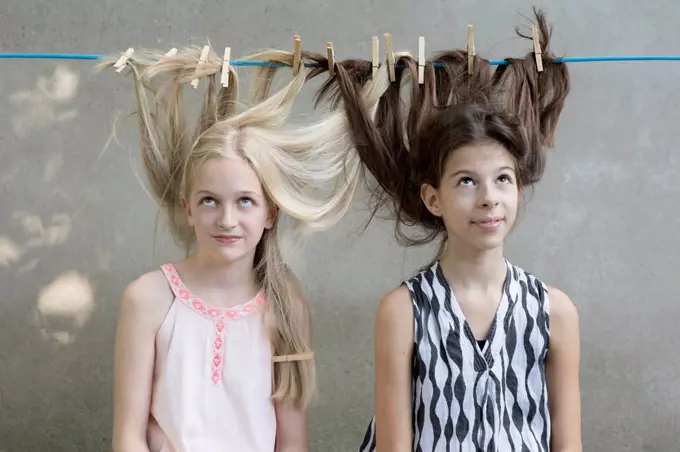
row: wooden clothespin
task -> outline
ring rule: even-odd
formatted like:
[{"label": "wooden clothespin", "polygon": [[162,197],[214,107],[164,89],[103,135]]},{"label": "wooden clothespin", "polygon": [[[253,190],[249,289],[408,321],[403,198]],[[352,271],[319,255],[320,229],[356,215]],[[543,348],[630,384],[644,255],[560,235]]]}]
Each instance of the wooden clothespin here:
[{"label": "wooden clothespin", "polygon": [[395,71],[395,59],[393,51],[392,38],[390,33],[385,33],[384,36],[386,43],[389,74],[390,82],[394,82],[396,78]]},{"label": "wooden clothespin", "polygon": [[293,68],[293,75],[297,75],[300,69],[301,63],[301,40],[298,35],[294,35],[294,45]]},{"label": "wooden clothespin", "polygon": [[474,43],[474,25],[468,25],[467,30],[467,46],[468,68],[468,73],[471,74],[473,70],[474,60],[475,55],[476,55]]},{"label": "wooden clothespin", "polygon": [[[210,49],[209,45],[205,45],[202,50],[197,66],[196,71],[198,74],[198,69],[204,64],[207,59]],[[198,75],[190,82],[191,86],[195,89],[197,88],[199,83],[199,79]]]},{"label": "wooden clothespin", "polygon": [[231,50],[230,47],[225,47],[224,55],[223,60],[221,78],[221,83],[223,87],[229,87],[229,80],[230,76],[229,72],[230,58],[230,54]]},{"label": "wooden clothespin", "polygon": [[328,65],[329,75],[330,77],[334,76],[335,71],[334,67],[335,63],[334,58],[334,48],[332,42],[327,42],[327,53]]},{"label": "wooden clothespin", "polygon": [[372,77],[376,77],[379,67],[380,62],[379,59],[379,41],[377,36],[373,36],[372,39]]},{"label": "wooden clothespin", "polygon": [[132,56],[134,52],[134,48],[128,48],[124,53],[116,62],[113,66],[113,68],[115,68],[117,73],[118,73],[122,72],[125,68],[129,60]]},{"label": "wooden clothespin", "polygon": [[426,62],[425,57],[425,39],[422,35],[419,38],[419,45],[418,68],[418,83],[423,85],[424,81],[424,71]]},{"label": "wooden clothespin", "polygon": [[536,24],[532,24],[532,34],[534,53],[537,67],[539,72],[543,72],[542,53],[541,49],[539,32],[538,28]]},{"label": "wooden clothespin", "polygon": [[292,355],[288,355],[276,356],[272,357],[272,362],[276,363],[281,362],[292,362],[297,361],[310,360],[314,359],[314,352],[308,352],[304,353]]}]

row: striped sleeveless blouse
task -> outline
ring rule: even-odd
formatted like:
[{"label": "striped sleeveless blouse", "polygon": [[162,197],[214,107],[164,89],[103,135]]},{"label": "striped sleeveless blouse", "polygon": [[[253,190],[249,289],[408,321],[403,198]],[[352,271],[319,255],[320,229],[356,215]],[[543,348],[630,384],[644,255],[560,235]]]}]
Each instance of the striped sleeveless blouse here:
[{"label": "striped sleeveless blouse", "polygon": [[[502,297],[486,341],[477,343],[438,262],[423,270],[405,283],[411,293],[414,311],[414,346],[412,362],[413,434],[413,452],[452,451],[473,452],[548,452],[550,442],[550,421],[545,370],[545,362],[549,337],[549,303],[546,286],[532,275],[506,261],[508,269]],[[376,450],[374,417],[367,430],[359,451],[367,452]]]}]

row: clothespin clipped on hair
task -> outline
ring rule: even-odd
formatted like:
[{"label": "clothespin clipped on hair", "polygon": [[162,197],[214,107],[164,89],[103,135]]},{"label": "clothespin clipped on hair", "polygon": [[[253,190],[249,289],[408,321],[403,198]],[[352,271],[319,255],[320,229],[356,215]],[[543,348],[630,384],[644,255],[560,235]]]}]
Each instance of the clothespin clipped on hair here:
[{"label": "clothespin clipped on hair", "polygon": [[[208,45],[205,45],[202,50],[196,70],[198,73],[198,70],[205,62],[208,56],[210,48]],[[193,88],[196,89],[199,83],[199,79],[197,75],[190,83]]]},{"label": "clothespin clipped on hair", "polygon": [[390,33],[385,33],[384,36],[386,43],[389,74],[389,78],[392,83],[396,80],[395,69],[395,59],[393,51],[392,38]]},{"label": "clothespin clipped on hair", "polygon": [[293,68],[293,75],[297,75],[300,69],[301,63],[301,40],[298,35],[294,35],[294,45]]},{"label": "clothespin clipped on hair", "polygon": [[304,353],[292,355],[288,355],[276,356],[272,357],[272,362],[276,363],[281,362],[292,362],[297,361],[310,360],[314,359],[314,352],[308,352]]},{"label": "clothespin clipped on hair", "polygon": [[128,61],[132,56],[134,52],[134,48],[128,48],[120,58],[114,63],[113,68],[115,68],[117,73],[118,73],[122,72],[125,68],[128,62]]},{"label": "clothespin clipped on hair", "polygon": [[377,36],[373,36],[372,39],[372,77],[376,77],[379,67],[379,41]]},{"label": "clothespin clipped on hair", "polygon": [[327,42],[327,54],[328,64],[329,76],[331,77],[334,75],[335,71],[334,67],[335,63],[334,56],[334,48],[332,42]]},{"label": "clothespin clipped on hair", "polygon": [[418,83],[423,85],[424,81],[424,71],[426,62],[425,57],[425,39],[422,35],[419,38],[419,45],[418,68]]},{"label": "clothespin clipped on hair", "polygon": [[171,48],[165,55],[165,57],[172,57],[176,55],[178,51],[177,48]]},{"label": "clothespin clipped on hair", "polygon": [[468,25],[467,30],[467,46],[468,68],[468,73],[471,74],[473,70],[474,60],[475,55],[476,55],[474,43],[474,25]]},{"label": "clothespin clipped on hair", "polygon": [[221,78],[221,83],[223,87],[229,87],[229,80],[230,76],[229,72],[230,58],[230,51],[231,51],[230,47],[225,47],[225,50],[223,60]]},{"label": "clothespin clipped on hair", "polygon": [[541,49],[539,32],[538,28],[536,24],[532,24],[532,34],[534,53],[537,67],[539,72],[543,72],[542,53]]}]

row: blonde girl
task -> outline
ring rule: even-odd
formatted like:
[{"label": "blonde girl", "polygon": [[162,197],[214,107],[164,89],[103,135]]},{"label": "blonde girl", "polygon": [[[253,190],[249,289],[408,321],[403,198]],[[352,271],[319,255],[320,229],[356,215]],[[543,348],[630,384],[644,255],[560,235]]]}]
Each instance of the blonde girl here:
[{"label": "blonde girl", "polygon": [[[141,153],[150,191],[166,216],[175,241],[187,250],[187,258],[142,275],[126,287],[121,301],[115,347],[113,451],[136,452],[308,451],[307,408],[315,390],[315,372],[313,360],[272,363],[272,357],[306,354],[312,351],[309,309],[297,279],[282,257],[277,237],[281,214],[287,214],[295,225],[311,230],[325,229],[336,223],[347,211],[357,185],[361,164],[352,145],[344,116],[340,111],[306,127],[284,129],[294,98],[305,83],[306,72],[303,68],[283,89],[268,97],[273,72],[263,68],[255,79],[253,98],[257,104],[237,114],[237,76],[231,68],[229,88],[217,89],[221,62],[212,51],[203,65],[196,65],[202,49],[190,47],[169,58],[160,52],[138,51],[128,63],[134,82],[141,139]],[[189,129],[182,89],[198,76],[206,86],[195,132]],[[291,53],[271,51],[249,57],[292,65]],[[373,83],[362,92],[368,105],[375,105],[386,84]],[[110,67],[116,59],[104,61],[99,69]]]}]

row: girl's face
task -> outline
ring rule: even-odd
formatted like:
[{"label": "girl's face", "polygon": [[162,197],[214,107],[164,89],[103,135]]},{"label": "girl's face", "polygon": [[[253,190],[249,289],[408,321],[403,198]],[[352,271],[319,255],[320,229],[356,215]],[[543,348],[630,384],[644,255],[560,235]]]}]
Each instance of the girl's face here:
[{"label": "girl's face", "polygon": [[217,257],[221,260],[231,262],[254,254],[257,245],[261,239],[265,230],[273,227],[275,216],[263,190],[260,180],[249,164],[241,157],[232,153],[228,156],[212,158],[208,160],[195,171],[190,197],[184,203],[186,214],[189,222],[194,228],[199,248]]},{"label": "girl's face", "polygon": [[464,146],[451,153],[445,163],[439,188],[435,188],[428,184],[424,184],[421,189],[421,197],[427,208],[432,214],[442,218],[451,243],[458,243],[477,251],[483,251],[500,247],[516,221],[520,191],[516,175],[516,164],[509,152],[498,143],[486,142]]}]

